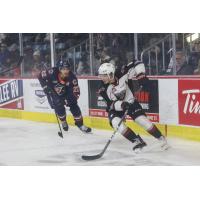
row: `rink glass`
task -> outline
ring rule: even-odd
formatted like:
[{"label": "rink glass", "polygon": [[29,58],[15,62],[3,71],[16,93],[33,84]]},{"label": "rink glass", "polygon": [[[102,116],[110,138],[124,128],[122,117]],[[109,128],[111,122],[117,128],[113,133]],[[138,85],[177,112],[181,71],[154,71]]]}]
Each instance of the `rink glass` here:
[{"label": "rink glass", "polygon": [[[135,59],[143,61],[146,67],[146,74],[153,76],[192,75],[196,75],[200,74],[200,46],[199,33],[129,33],[75,33],[53,33],[0,33],[0,77],[25,77],[32,78],[37,77],[38,72],[45,69],[57,66],[60,60],[69,60],[71,65],[71,69],[77,76],[97,76],[98,69],[101,63],[108,62],[114,64],[117,68],[125,65]],[[180,66],[177,59],[177,52],[181,52],[185,58],[184,63]],[[23,61],[20,66],[16,66],[18,60],[20,55],[24,57]]]}]

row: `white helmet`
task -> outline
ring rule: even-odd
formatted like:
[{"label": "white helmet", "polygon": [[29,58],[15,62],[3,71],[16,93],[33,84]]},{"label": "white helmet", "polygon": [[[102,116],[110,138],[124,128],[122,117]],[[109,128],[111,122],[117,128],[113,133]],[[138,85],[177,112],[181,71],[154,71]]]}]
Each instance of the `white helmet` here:
[{"label": "white helmet", "polygon": [[101,65],[100,66],[98,70],[98,74],[101,75],[108,75],[110,78],[111,73],[114,77],[115,70],[115,66],[111,63],[104,63]]}]

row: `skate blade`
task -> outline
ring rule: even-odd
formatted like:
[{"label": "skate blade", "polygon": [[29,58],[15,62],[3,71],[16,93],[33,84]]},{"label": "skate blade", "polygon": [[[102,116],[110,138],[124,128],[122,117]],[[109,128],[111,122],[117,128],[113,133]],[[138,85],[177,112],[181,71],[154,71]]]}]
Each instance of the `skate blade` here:
[{"label": "skate blade", "polygon": [[143,146],[142,148],[138,148],[134,150],[133,151],[137,154],[142,153],[140,152],[144,152],[147,147],[147,145]]},{"label": "skate blade", "polygon": [[82,133],[87,134],[93,134],[93,132],[92,131],[88,132],[82,131]]},{"label": "skate blade", "polygon": [[161,145],[161,149],[164,151],[165,151],[171,148],[168,144],[163,144],[165,145]]},{"label": "skate blade", "polygon": [[134,150],[135,155],[136,154],[147,153],[151,153],[162,152],[166,151],[171,148],[168,144],[162,145],[158,143],[157,144],[147,145],[140,149],[138,149]]}]

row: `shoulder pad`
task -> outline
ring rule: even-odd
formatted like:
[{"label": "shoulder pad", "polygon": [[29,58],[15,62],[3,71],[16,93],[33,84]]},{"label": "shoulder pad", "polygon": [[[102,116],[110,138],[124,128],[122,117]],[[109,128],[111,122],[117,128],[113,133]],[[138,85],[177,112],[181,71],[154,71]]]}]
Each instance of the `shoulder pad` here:
[{"label": "shoulder pad", "polygon": [[126,67],[130,69],[130,68],[135,67],[139,64],[143,63],[142,62],[138,60],[133,60],[133,61],[129,63]]}]

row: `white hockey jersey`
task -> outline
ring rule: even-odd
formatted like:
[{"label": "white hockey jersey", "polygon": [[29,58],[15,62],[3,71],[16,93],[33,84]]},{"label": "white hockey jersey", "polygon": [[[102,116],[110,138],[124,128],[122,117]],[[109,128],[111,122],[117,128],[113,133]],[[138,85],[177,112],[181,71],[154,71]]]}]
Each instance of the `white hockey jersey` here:
[{"label": "white hockey jersey", "polygon": [[111,84],[105,84],[102,82],[100,87],[99,94],[103,97],[106,102],[108,107],[112,105],[114,110],[118,111],[122,111],[122,109],[121,105],[123,101],[130,102],[128,103],[133,103],[135,99],[132,90],[132,79],[133,77],[144,76],[145,74],[145,67],[143,63],[135,60],[127,65],[128,66],[123,66],[121,69],[117,69],[115,73],[115,83]]}]

